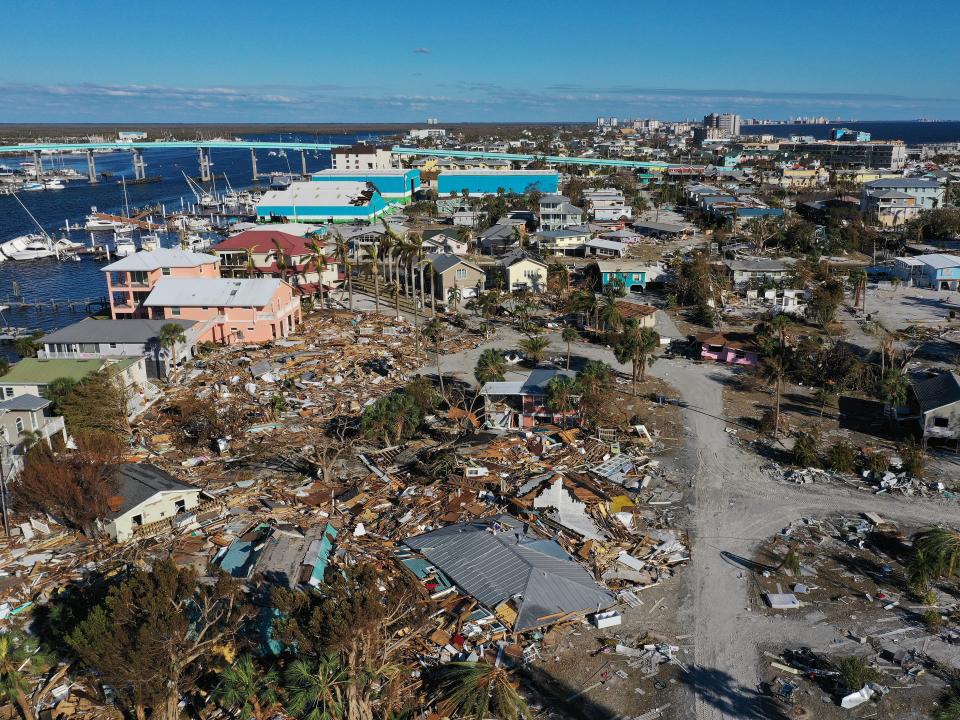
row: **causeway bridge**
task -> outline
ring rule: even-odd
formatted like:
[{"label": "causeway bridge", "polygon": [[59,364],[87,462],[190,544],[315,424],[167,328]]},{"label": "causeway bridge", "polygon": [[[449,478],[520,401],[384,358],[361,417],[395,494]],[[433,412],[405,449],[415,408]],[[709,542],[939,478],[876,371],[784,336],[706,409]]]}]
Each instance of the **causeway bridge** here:
[{"label": "causeway bridge", "polygon": [[[250,152],[253,176],[257,177],[257,150],[281,150],[300,152],[302,175],[307,176],[307,152],[328,151],[348,145],[331,143],[276,141],[189,141],[160,140],[154,141],[83,143],[29,143],[14,145],[0,145],[0,154],[32,154],[34,159],[34,173],[39,180],[41,172],[41,154],[46,153],[86,153],[88,182],[97,183],[95,157],[96,151],[129,151],[132,155],[135,180],[145,179],[146,175],[145,151],[164,149],[192,149],[197,150],[201,181],[209,181],[212,175],[210,151],[219,149],[246,150]],[[559,164],[616,167],[648,171],[659,171],[675,166],[665,163],[616,159],[519,153],[508,153],[395,146],[391,149],[393,154],[401,156],[427,156],[469,159],[497,159],[520,162],[540,161],[551,164]]]}]

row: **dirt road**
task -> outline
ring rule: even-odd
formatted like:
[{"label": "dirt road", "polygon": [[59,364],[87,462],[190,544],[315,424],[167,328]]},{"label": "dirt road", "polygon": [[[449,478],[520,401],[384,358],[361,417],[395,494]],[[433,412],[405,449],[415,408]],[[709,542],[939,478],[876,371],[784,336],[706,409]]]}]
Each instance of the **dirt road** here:
[{"label": "dirt road", "polygon": [[875,495],[825,484],[796,486],[776,483],[760,469],[763,460],[732,443],[723,418],[722,387],[730,373],[725,367],[677,360],[659,360],[649,372],[677,388],[688,406],[683,410],[687,431],[685,451],[680,460],[689,472],[694,489],[691,563],[685,571],[689,593],[685,605],[694,637],[694,665],[690,674],[695,697],[695,718],[708,720],[776,717],[755,689],[758,681],[759,645],[772,639],[786,643],[803,641],[806,645],[826,645],[835,633],[827,626],[811,622],[802,615],[786,621],[749,612],[746,607],[748,574],[729,557],[752,558],[760,542],[797,518],[836,512],[856,513],[875,510],[890,519],[912,525],[928,524],[934,516],[939,521],[960,523],[960,509],[954,504]]}]

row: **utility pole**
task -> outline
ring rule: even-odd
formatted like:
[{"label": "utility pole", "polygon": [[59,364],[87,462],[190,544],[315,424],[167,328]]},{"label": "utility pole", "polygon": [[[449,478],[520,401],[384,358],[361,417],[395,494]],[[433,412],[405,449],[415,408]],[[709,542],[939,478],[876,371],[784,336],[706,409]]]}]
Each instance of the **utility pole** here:
[{"label": "utility pole", "polygon": [[6,487],[6,476],[5,463],[9,450],[9,446],[5,441],[0,447],[0,507],[2,507],[3,523],[5,535],[9,539],[10,535],[8,517],[8,512],[6,498],[7,494]]}]

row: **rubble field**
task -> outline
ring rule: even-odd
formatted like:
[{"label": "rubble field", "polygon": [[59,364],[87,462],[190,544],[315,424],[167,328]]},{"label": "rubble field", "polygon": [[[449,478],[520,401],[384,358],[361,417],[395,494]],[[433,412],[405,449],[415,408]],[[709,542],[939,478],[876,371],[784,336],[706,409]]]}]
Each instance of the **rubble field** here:
[{"label": "rubble field", "polygon": [[[769,692],[795,717],[871,717],[870,713],[899,718],[924,718],[949,685],[940,667],[954,665],[960,657],[959,600],[942,586],[933,588],[933,598],[920,601],[909,592],[910,569],[903,564],[909,556],[908,537],[913,530],[899,527],[872,512],[861,515],[798,519],[765,542],[753,560],[736,559],[748,581],[749,610],[783,621],[783,635],[792,642],[767,642],[760,670]],[[843,679],[843,665],[856,657],[873,678],[862,687],[850,688]],[[800,707],[812,714],[801,715]]]}]

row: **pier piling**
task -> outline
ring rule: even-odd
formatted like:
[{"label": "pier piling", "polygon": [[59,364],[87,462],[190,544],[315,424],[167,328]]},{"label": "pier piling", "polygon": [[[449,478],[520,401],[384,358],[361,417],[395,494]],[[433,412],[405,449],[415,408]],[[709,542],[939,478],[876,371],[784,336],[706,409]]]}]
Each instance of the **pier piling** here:
[{"label": "pier piling", "polygon": [[250,150],[251,157],[252,171],[252,178],[255,183],[258,179],[258,175],[257,162],[256,151],[253,147]]},{"label": "pier piling", "polygon": [[93,184],[98,182],[97,177],[94,155],[93,151],[88,149],[86,152],[88,179],[89,184]]}]

